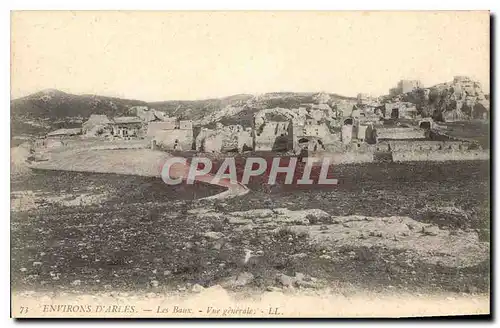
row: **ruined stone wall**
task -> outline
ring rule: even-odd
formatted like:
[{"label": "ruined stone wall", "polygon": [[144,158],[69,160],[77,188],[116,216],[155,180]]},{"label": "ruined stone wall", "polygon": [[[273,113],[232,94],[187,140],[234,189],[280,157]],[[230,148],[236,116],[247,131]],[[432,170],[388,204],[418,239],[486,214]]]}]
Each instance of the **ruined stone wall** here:
[{"label": "ruined stone wall", "polygon": [[203,148],[204,152],[211,153],[218,153],[222,152],[223,144],[223,137],[219,134],[212,134],[203,139]]},{"label": "ruined stone wall", "polygon": [[177,126],[177,122],[176,118],[168,118],[161,122],[151,122],[148,124],[155,126],[155,124],[161,123],[162,129],[166,130],[170,129],[174,130]]},{"label": "ruined stone wall", "polygon": [[253,139],[251,130],[244,130],[241,125],[234,125],[224,126],[220,123],[215,130],[209,129],[202,129],[196,138],[195,144],[196,150],[208,152],[220,152],[237,150],[237,151],[241,152],[245,146],[246,149],[253,149]]},{"label": "ruined stone wall", "polygon": [[489,152],[485,150],[443,150],[441,151],[394,151],[392,154],[393,161],[397,162],[414,161],[438,161],[461,160],[489,160]]},{"label": "ruined stone wall", "polygon": [[262,125],[256,129],[254,139],[255,151],[269,151],[276,150],[276,147],[282,148],[281,145],[287,144],[286,148],[290,149],[293,148],[293,139],[291,131],[291,127],[290,122],[267,122]]},{"label": "ruined stone wall", "polygon": [[401,80],[398,84],[398,88],[400,93],[406,93],[411,92],[416,89],[419,88],[423,87],[422,86],[421,82],[417,80]]},{"label": "ruined stone wall", "polygon": [[163,149],[170,150],[181,150],[185,151],[187,150],[191,150],[194,139],[193,130],[187,130],[176,129],[172,130],[162,130],[157,132],[154,139],[159,147]]},{"label": "ruined stone wall", "polygon": [[455,151],[467,150],[472,147],[472,143],[464,141],[436,141],[426,140],[424,141],[389,141],[385,144],[389,144],[392,151],[442,151],[446,150]]},{"label": "ruined stone wall", "polygon": [[341,152],[329,153],[329,152],[321,154],[322,157],[328,158],[331,164],[335,164],[358,163],[369,163],[374,161],[374,156],[372,152],[347,151],[348,152]]},{"label": "ruined stone wall", "polygon": [[357,126],[356,124],[356,138],[359,140],[363,141],[365,140],[367,136],[367,132],[368,126],[366,125],[362,125],[358,124]]},{"label": "ruined stone wall", "polygon": [[298,145],[298,141],[302,138],[314,137],[319,138],[326,150],[331,145],[336,143],[340,143],[341,134],[332,133],[330,129],[326,123],[314,123],[316,124],[293,125],[293,148],[297,149]]},{"label": "ruined stone wall", "polygon": [[426,133],[424,129],[419,129],[403,127],[394,127],[390,128],[376,128],[376,131],[378,139],[426,139]]},{"label": "ruined stone wall", "polygon": [[149,122],[147,126],[147,134],[146,132],[147,137],[154,137],[158,132],[168,130],[174,130],[175,126],[175,122],[165,121],[161,121],[163,122]]},{"label": "ruined stone wall", "polygon": [[224,126],[221,124],[217,126],[216,133],[222,137],[222,151],[232,151],[238,149],[238,142],[239,134],[243,131],[243,127],[240,125],[232,125]]},{"label": "ruined stone wall", "polygon": [[203,128],[205,129],[200,130],[200,131],[196,137],[195,142],[195,149],[199,151],[204,151],[205,143],[205,139],[210,136],[216,134],[216,131],[209,129]]},{"label": "ruined stone wall", "polygon": [[190,120],[183,120],[179,121],[179,129],[184,130],[194,129],[193,128],[193,122]]},{"label": "ruined stone wall", "polygon": [[250,131],[240,131],[238,135],[238,151],[241,152],[245,149],[252,149],[254,148],[253,141],[252,132]]},{"label": "ruined stone wall", "polygon": [[328,140],[332,137],[330,137],[331,133],[328,127],[325,123],[321,123],[317,124],[294,125],[294,133],[296,137],[307,136],[313,136],[321,138],[327,140]]},{"label": "ruined stone wall", "polygon": [[347,144],[351,142],[353,134],[353,125],[344,125],[342,126],[341,139],[343,144]]}]

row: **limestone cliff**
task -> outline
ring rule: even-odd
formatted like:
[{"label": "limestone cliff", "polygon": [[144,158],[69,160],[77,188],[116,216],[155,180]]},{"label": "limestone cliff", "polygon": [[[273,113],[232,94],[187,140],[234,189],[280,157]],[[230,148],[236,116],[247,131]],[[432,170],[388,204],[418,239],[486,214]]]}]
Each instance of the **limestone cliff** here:
[{"label": "limestone cliff", "polygon": [[452,121],[476,119],[487,119],[489,116],[490,105],[489,96],[484,93],[480,83],[464,76],[456,76],[453,81],[436,85],[429,88],[419,88],[407,93],[385,97],[385,103],[408,102],[415,104],[419,113],[424,117],[432,117],[436,120],[441,121]]}]

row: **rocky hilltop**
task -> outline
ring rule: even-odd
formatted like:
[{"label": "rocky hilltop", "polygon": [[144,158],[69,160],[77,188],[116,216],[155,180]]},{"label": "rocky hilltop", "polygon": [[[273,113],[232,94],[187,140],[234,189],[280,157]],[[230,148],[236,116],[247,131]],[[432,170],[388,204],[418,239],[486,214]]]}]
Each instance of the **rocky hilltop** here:
[{"label": "rocky hilltop", "polygon": [[[214,128],[217,122],[226,125],[240,124],[243,128],[251,126],[255,114],[262,110],[276,108],[295,109],[305,104],[326,104],[334,111],[344,116],[351,115],[354,105],[364,101],[364,97],[353,98],[331,93],[276,92],[257,95],[241,94],[220,98],[186,101],[145,102],[138,100],[115,98],[96,95],[74,95],[57,90],[49,89],[22,98],[11,100],[11,135],[31,134],[40,135],[54,129],[77,127],[92,114],[103,114],[111,117],[128,115],[131,107],[138,106],[147,106],[167,115],[194,121],[194,125]],[[442,121],[456,121],[474,119],[481,119],[489,117],[490,100],[488,95],[483,92],[480,83],[463,76],[456,76],[452,81],[424,89],[419,82],[409,89],[407,84],[401,86],[399,92],[377,98],[376,105],[405,103],[414,104],[421,117],[430,117]]]},{"label": "rocky hilltop", "polygon": [[428,88],[415,88],[409,92],[386,96],[384,98],[384,102],[390,103],[407,102],[415,104],[418,111],[424,117],[432,117],[436,120],[441,121],[457,121],[475,119],[481,119],[489,117],[490,104],[489,95],[484,93],[480,83],[465,76],[455,76],[453,81],[439,84]]}]

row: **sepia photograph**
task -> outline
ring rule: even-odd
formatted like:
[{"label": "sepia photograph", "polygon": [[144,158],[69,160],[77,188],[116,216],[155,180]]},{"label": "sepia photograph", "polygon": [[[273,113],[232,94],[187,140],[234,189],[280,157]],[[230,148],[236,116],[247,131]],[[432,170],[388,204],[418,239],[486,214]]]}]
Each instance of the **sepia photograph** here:
[{"label": "sepia photograph", "polygon": [[397,318],[490,315],[491,271],[491,146],[490,34],[493,17],[487,11],[15,11],[10,12],[10,254],[11,318],[271,318]]}]

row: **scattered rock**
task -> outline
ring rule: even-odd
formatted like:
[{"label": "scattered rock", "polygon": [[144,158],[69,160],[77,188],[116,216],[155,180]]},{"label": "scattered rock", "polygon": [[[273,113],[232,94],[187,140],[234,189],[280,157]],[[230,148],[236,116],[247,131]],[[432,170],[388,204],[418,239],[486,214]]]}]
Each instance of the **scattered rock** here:
[{"label": "scattered rock", "polygon": [[217,240],[223,238],[224,236],[224,234],[220,232],[209,231],[209,232],[204,233],[203,236],[209,239]]},{"label": "scattered rock", "polygon": [[427,227],[422,227],[422,228],[421,232],[425,235],[433,236],[437,236],[439,232],[439,228],[436,226],[425,226]]},{"label": "scattered rock", "polygon": [[250,283],[254,280],[254,276],[252,273],[246,272],[242,272],[244,273],[240,273],[237,278],[236,283],[240,286],[246,285]]},{"label": "scattered rock", "polygon": [[320,255],[319,258],[324,259],[330,260],[332,257],[330,255],[324,254],[322,255]]},{"label": "scattered rock", "polygon": [[256,209],[252,210],[239,212],[232,212],[231,215],[239,217],[248,218],[265,218],[272,217],[273,213],[273,211],[269,209]]},{"label": "scattered rock", "polygon": [[278,282],[282,284],[282,285],[286,287],[290,287],[293,286],[294,280],[294,278],[284,274],[279,274],[277,278]]},{"label": "scattered rock", "polygon": [[213,211],[211,208],[207,208],[203,207],[205,208],[194,208],[187,211],[187,213],[192,214],[206,214]]},{"label": "scattered rock", "polygon": [[223,240],[219,240],[213,243],[211,248],[214,250],[220,251],[223,247],[225,243]]},{"label": "scattered rock", "polygon": [[297,281],[301,281],[305,279],[305,274],[298,272],[296,272],[295,275],[295,280]]},{"label": "scattered rock", "polygon": [[26,296],[33,296],[35,293],[35,291],[24,291],[26,292],[21,292],[21,295]]},{"label": "scattered rock", "polygon": [[172,272],[169,270],[165,270],[163,273],[164,276],[168,276],[171,275]]},{"label": "scattered rock", "polygon": [[24,268],[20,268],[21,273],[22,272],[26,272],[27,270],[27,269],[23,267]]},{"label": "scattered rock", "polygon": [[152,280],[150,283],[151,287],[155,288],[159,286],[159,282],[155,280]]},{"label": "scattered rock", "polygon": [[267,289],[267,291],[272,292],[281,292],[282,290],[281,288],[273,286],[269,286],[265,289]]},{"label": "scattered rock", "polygon": [[471,294],[477,294],[479,290],[478,289],[478,288],[472,285],[468,285],[467,288],[467,292]]},{"label": "scattered rock", "polygon": [[241,287],[247,285],[253,281],[255,276],[251,273],[247,272],[242,272],[236,276],[230,277],[223,285],[227,287]]},{"label": "scattered rock", "polygon": [[81,285],[81,281],[79,280],[73,280],[75,281],[71,282],[71,285],[74,286],[79,286]]},{"label": "scattered rock", "polygon": [[297,253],[290,256],[293,258],[304,258],[308,256],[306,253]]},{"label": "scattered rock", "polygon": [[301,280],[296,282],[297,286],[304,288],[318,288],[320,287],[318,283],[315,281],[305,281]]},{"label": "scattered rock", "polygon": [[274,208],[276,209],[272,209],[272,212],[276,214],[283,215],[287,214],[288,213],[288,209],[286,208]]},{"label": "scattered rock", "polygon": [[36,266],[41,266],[42,264],[42,262],[33,262],[33,266],[35,267]]},{"label": "scattered rock", "polygon": [[202,292],[205,288],[202,286],[198,284],[194,284],[192,288],[192,291],[196,293]]},{"label": "scattered rock", "polygon": [[236,228],[240,231],[248,231],[253,230],[254,227],[253,224],[247,224],[245,225],[238,228]]},{"label": "scattered rock", "polygon": [[228,219],[227,217],[227,222],[231,224],[243,225],[252,224],[253,222],[252,220],[248,218],[236,217],[229,217]]}]

